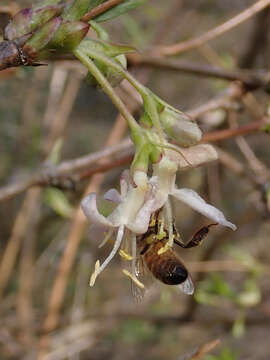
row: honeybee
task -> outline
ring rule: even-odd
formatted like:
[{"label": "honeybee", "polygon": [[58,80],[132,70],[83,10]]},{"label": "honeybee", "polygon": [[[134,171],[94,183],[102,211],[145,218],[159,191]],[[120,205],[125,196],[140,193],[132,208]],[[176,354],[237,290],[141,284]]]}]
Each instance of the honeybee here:
[{"label": "honeybee", "polygon": [[[144,234],[136,237],[137,249],[138,254],[136,262],[135,276],[139,279],[145,277],[145,266],[153,276],[155,278],[164,284],[178,286],[183,293],[190,295],[192,295],[194,291],[194,285],[187,269],[172,247],[166,247],[169,237],[169,232],[167,228],[164,224],[164,220],[160,219],[161,210],[160,210],[151,215],[148,231]],[[189,248],[198,246],[208,233],[211,226],[218,225],[215,223],[203,227],[192,236],[191,240],[184,245],[174,223],[173,226],[173,243],[183,248]],[[140,284],[132,283],[132,292],[136,299],[140,299],[145,292],[138,288]]]}]

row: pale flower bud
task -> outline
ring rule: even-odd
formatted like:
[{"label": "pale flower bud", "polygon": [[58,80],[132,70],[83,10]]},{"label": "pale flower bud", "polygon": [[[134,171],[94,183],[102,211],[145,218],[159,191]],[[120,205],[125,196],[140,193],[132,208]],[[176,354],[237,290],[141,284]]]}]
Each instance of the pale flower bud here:
[{"label": "pale flower bud", "polygon": [[160,117],[161,122],[162,126],[169,137],[174,140],[179,145],[184,147],[188,147],[197,144],[201,140],[202,134],[201,130],[196,123],[191,120],[188,116],[183,113],[178,113],[170,109],[165,107],[163,111],[161,112]]}]

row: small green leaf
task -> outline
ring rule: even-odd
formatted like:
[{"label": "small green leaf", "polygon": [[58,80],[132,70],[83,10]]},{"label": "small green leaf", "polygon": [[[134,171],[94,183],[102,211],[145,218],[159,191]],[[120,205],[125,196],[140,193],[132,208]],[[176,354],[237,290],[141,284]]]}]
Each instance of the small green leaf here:
[{"label": "small green leaf", "polygon": [[119,16],[129,11],[134,9],[139,6],[145,3],[148,0],[128,0],[124,1],[118,5],[110,9],[104,13],[96,17],[95,16],[95,21],[99,22],[103,22]]},{"label": "small green leaf", "polygon": [[72,21],[80,20],[89,10],[90,6],[90,1],[92,0],[74,0],[72,4],[68,7],[66,9],[63,14],[63,19],[67,20]]},{"label": "small green leaf", "polygon": [[59,189],[50,187],[45,190],[44,195],[44,200],[47,205],[51,208],[58,214],[63,217],[68,218],[72,216],[73,211],[72,207],[69,202],[63,191]]}]

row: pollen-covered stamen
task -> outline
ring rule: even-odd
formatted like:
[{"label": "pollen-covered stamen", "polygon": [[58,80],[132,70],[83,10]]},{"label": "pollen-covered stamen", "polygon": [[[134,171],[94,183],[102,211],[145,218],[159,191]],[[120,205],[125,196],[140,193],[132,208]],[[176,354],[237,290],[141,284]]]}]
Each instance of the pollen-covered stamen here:
[{"label": "pollen-covered stamen", "polygon": [[124,251],[126,250],[121,249],[119,252],[120,257],[124,260],[126,261],[130,261],[133,260],[132,254],[131,256],[128,252]]},{"label": "pollen-covered stamen", "polygon": [[122,272],[134,282],[139,288],[144,289],[145,287],[143,283],[139,281],[136,277],[127,270],[125,269],[123,269]]}]

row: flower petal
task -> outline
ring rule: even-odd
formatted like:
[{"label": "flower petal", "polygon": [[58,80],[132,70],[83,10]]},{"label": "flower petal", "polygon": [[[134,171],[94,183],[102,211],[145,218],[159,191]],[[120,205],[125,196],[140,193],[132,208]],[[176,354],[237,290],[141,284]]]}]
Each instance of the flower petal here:
[{"label": "flower petal", "polygon": [[129,222],[127,226],[130,230],[137,234],[142,234],[146,232],[148,228],[151,215],[154,212],[164,204],[160,204],[160,200],[157,196],[158,188],[158,178],[153,176],[149,182],[149,188],[145,195],[144,203],[139,210],[136,215],[133,221]]},{"label": "flower petal", "polygon": [[120,203],[122,200],[121,196],[117,190],[115,189],[111,189],[107,191],[104,195],[104,199],[110,201],[111,201],[115,203]]},{"label": "flower petal", "polygon": [[83,211],[85,215],[93,224],[102,225],[110,227],[115,226],[108,219],[101,214],[99,212],[97,208],[96,199],[96,195],[95,193],[91,193],[85,197],[82,201],[81,205]]},{"label": "flower petal", "polygon": [[129,172],[128,170],[124,170],[121,175],[120,180],[120,188],[121,196],[124,197],[126,196],[128,191],[130,179]]},{"label": "flower petal", "polygon": [[194,191],[190,189],[182,188],[184,189],[175,189],[172,193],[172,195],[186,204],[195,210],[199,212],[210,219],[224,226],[226,226],[232,229],[232,230],[236,230],[236,226],[227,220],[222,212],[213,206],[206,203],[204,199],[203,199]]}]

